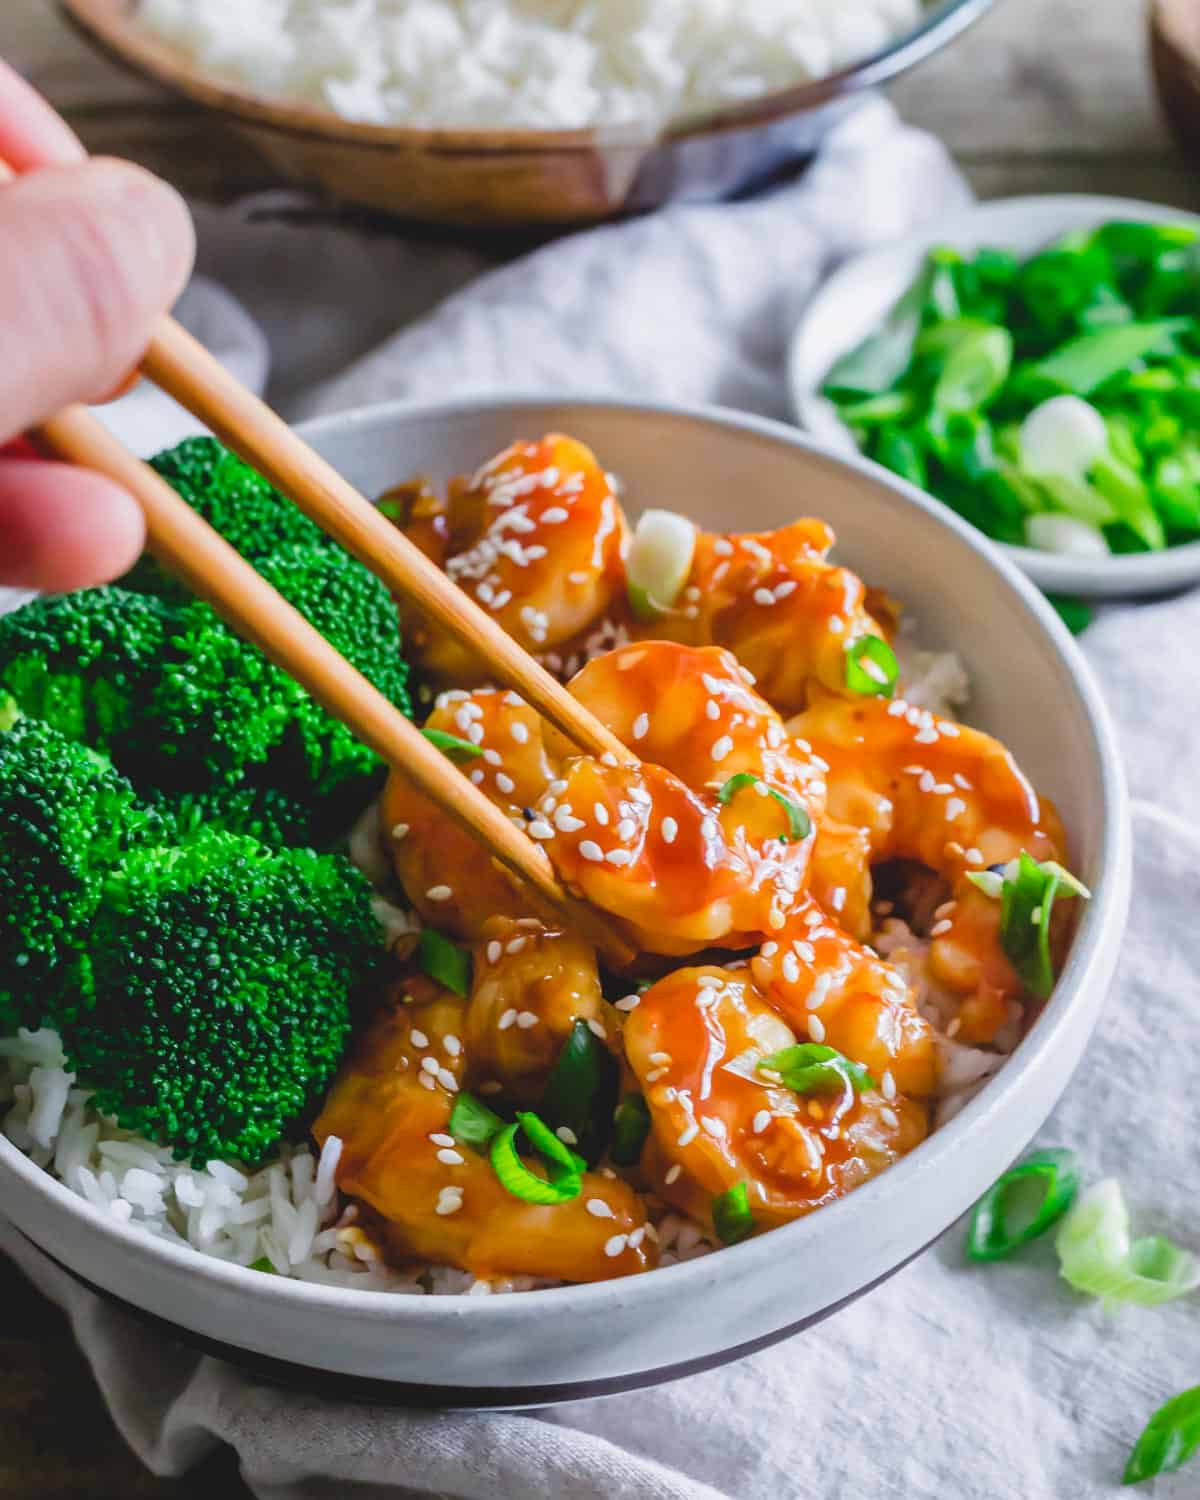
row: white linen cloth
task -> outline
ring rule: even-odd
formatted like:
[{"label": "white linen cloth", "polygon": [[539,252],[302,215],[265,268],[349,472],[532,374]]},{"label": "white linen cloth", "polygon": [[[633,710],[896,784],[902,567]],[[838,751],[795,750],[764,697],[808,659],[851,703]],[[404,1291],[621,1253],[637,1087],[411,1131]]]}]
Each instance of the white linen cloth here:
[{"label": "white linen cloth", "polygon": [[[965,1264],[959,1229],[892,1280],[816,1329],[736,1364],[667,1387],[529,1414],[425,1414],[360,1407],[282,1393],[155,1335],[78,1287],[0,1221],[0,1243],[68,1313],[124,1436],[158,1474],[180,1473],[218,1442],[236,1447],[247,1482],[261,1500],[392,1500],[417,1495],[496,1500],[1058,1500],[1115,1494],[1127,1449],[1160,1401],[1200,1379],[1200,1327],[1194,1302],[1108,1318],[1057,1280],[1049,1246],[989,1269]],[[574,236],[457,288],[489,264],[474,252],[253,216],[201,214],[202,268],[246,303],[274,352],[270,394],[293,416],[396,396],[435,398],[481,391],[587,393],[723,402],[778,416],[787,411],[781,359],[795,312],[831,261],[961,205],[966,191],[940,148],[874,100],[840,126],[814,171],[774,195],[734,205],[677,208],[656,217]],[[1200,593],[1167,602],[1111,610],[1083,640],[1119,722],[1136,801],[1136,904],[1112,999],[1083,1065],[1041,1140],[1077,1148],[1094,1176],[1120,1175],[1145,1226],[1200,1246],[1193,1143],[1197,1104],[1191,1065],[1200,935],[1193,908],[1200,857],[1200,782],[1187,749],[1200,713],[1200,675],[1188,653],[1200,633]],[[147,398],[112,418],[150,450],[181,430]],[[221,293],[199,289],[186,313],[222,342]],[[1200,1469],[1159,1483],[1158,1497],[1195,1495]],[[252,363],[263,351],[234,334],[233,342]]]}]

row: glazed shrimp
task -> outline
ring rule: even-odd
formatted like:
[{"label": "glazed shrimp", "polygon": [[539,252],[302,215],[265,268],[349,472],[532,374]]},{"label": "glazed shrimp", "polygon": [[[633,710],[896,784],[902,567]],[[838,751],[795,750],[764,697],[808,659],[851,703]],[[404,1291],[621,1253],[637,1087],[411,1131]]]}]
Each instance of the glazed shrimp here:
[{"label": "glazed shrimp", "polygon": [[[402,774],[391,774],[381,801],[381,827],[393,868],[412,905],[425,922],[459,938],[480,938],[492,917],[527,917],[533,914],[505,873],[481,852],[477,842],[422,795]],[[523,809],[537,805],[556,775],[543,745],[540,718],[514,694],[491,689],[478,689],[470,694],[457,689],[441,694],[425,726],[477,745],[482,753],[462,765],[465,773],[517,820],[524,822]]]},{"label": "glazed shrimp", "polygon": [[[929,955],[930,974],[944,987],[968,998],[959,1016],[962,1040],[990,1041],[1009,1018],[1008,1001],[1021,998],[1024,990],[999,945],[999,906],[966,879],[970,871],[1005,862],[1024,850],[1037,860],[1062,859],[1064,839],[1056,809],[1040,799],[1005,747],[989,735],[906,705],[902,700],[862,699],[854,701],[827,699],[815,703],[788,726],[829,764],[829,808],[834,817],[867,831],[872,862],[898,858],[917,861],[942,875],[950,885],[950,899],[938,908]],[[826,905],[837,911],[838,891],[822,893]]]},{"label": "glazed shrimp", "polygon": [[897,1095],[890,1102],[877,1092],[858,1094],[849,1086],[827,1095],[801,1097],[758,1069],[759,1062],[796,1041],[792,1030],[756,991],[749,971],[706,966],[678,970],[647,990],[627,1018],[624,1035],[628,1061],[639,1080],[650,1112],[652,1131],[640,1164],[659,1194],[687,1214],[710,1224],[713,1197],[745,1182],[754,1223],[763,1229],[788,1221],[842,1195],[913,1148],[928,1128],[924,1106]]},{"label": "glazed shrimp", "polygon": [[483,1080],[486,1094],[501,1090],[516,1103],[536,1108],[551,1070],[577,1019],[588,1022],[594,1032],[608,1036],[595,951],[573,934],[547,928],[535,920],[525,919],[515,922],[497,918],[474,948],[473,981],[466,1019],[465,1043],[475,1073]]},{"label": "glazed shrimp", "polygon": [[[824,809],[824,781],[816,762],[790,746],[778,716],[748,684],[731,654],[715,648],[693,649],[664,641],[625,646],[587,665],[569,689],[644,760],[619,766],[579,756],[565,761],[560,778],[566,783],[541,805],[554,837],[544,845],[561,876],[595,905],[626,918],[642,948],[658,953],[683,954],[717,943],[740,947],[783,924],[804,886],[815,826]],[[746,783],[720,794],[735,776]]]},{"label": "glazed shrimp", "polygon": [[722,535],[698,532],[691,572],[674,609],[654,621],[632,626],[631,634],[639,638],[660,637],[692,645],[716,645],[729,649],[754,676],[760,694],[784,715],[794,713],[806,704],[812,682],[838,694],[846,692],[846,651],[858,638],[886,633],[868,611],[865,585],[854,573],[827,561],[836,537],[824,521],[806,519],[772,532]]},{"label": "glazed shrimp", "polygon": [[868,1069],[890,1099],[898,1091],[921,1099],[933,1094],[937,1076],[937,1059],[933,1029],[917,1010],[913,993],[900,971],[854,940],[810,898],[792,915],[785,930],[764,944],[749,966],[755,985],[789,1025],[806,1040],[830,1045]]},{"label": "glazed shrimp", "polygon": [[[526,650],[545,656],[604,615],[623,592],[623,565],[626,525],[613,485],[588,448],[568,437],[552,434],[536,442],[515,442],[469,478],[452,480],[444,507],[422,486],[404,487],[384,499],[395,504],[405,532]],[[484,679],[485,666],[402,603],[401,617],[409,651],[416,662],[440,684],[475,684]]]},{"label": "glazed shrimp", "polygon": [[342,1067],[313,1130],[319,1144],[336,1135],[343,1143],[336,1176],[339,1188],[381,1215],[389,1259],[448,1262],[481,1277],[527,1275],[579,1282],[636,1273],[656,1265],[657,1253],[640,1200],[625,1182],[587,1171],[579,1197],[551,1206],[530,1204],[507,1193],[485,1156],[455,1141],[447,1128],[459,1085],[473,1082],[473,1066],[463,1039],[467,1032],[466,1002],[433,988],[432,999],[383,1008]]}]

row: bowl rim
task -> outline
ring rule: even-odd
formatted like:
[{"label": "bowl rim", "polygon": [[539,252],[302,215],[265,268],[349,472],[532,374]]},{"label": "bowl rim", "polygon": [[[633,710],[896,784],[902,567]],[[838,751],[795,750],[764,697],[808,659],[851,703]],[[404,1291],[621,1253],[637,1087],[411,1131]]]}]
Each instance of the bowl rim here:
[{"label": "bowl rim", "polygon": [[[977,201],[939,220],[928,222],[902,238],[862,252],[841,264],[808,302],[789,342],[786,368],[792,408],[801,429],[834,444],[832,406],[802,368],[808,331],[815,316],[841,294],[842,288],[873,265],[882,267],[939,244],[1022,212],[1049,220],[1061,213],[1063,221],[1058,229],[1047,229],[1047,243],[1085,219],[1133,218],[1150,223],[1182,223],[1200,230],[1200,213],[1162,203],[1103,194],[1065,193],[1020,195]],[[1090,595],[1153,593],[1184,587],[1200,579],[1200,543],[1199,539],[1151,553],[1112,554],[1106,558],[1079,558],[1007,543],[995,544],[1041,586],[1060,593],[1084,592]],[[845,428],[837,421],[847,443],[853,442]]]},{"label": "bowl rim", "polygon": [[528,1305],[530,1314],[565,1312],[612,1298],[652,1297],[668,1275],[676,1292],[696,1291],[715,1274],[753,1275],[756,1267],[782,1254],[803,1255],[806,1246],[858,1216],[886,1214],[888,1201],[988,1130],[990,1121],[1030,1075],[1052,1066],[1059,1037],[1089,985],[1108,981],[1099,968],[1123,930],[1128,908],[1132,847],[1128,792],[1116,733],[1091,668],[1054,610],[1030,581],[977,530],[907,482],[859,456],[841,454],[783,422],[716,406],[582,397],[564,402],[544,394],[469,398],[429,404],[397,400],[316,418],[297,426],[308,440],[382,423],[432,421],[485,412],[520,412],[552,406],[654,416],[688,426],[699,424],[799,451],[819,467],[848,470],[888,491],[901,508],[915,508],[968,546],[983,566],[1000,576],[1039,628],[1065,693],[1074,693],[1092,738],[1101,794],[1101,834],[1095,860],[1099,873],[1058,981],[1037,1022],[1008,1060],[956,1116],[887,1170],[821,1210],[719,1252],[719,1257],[702,1256],[642,1275],[537,1289],[512,1296],[398,1295],[265,1275],[121,1224],[56,1179],[0,1133],[0,1176],[13,1171],[36,1194],[48,1196],[82,1231],[108,1239],[110,1247],[157,1260],[232,1291],[252,1289],[284,1310],[318,1308],[353,1316],[435,1326],[465,1316],[486,1322],[511,1316],[511,1304]]},{"label": "bowl rim", "polygon": [[934,0],[923,20],[883,48],[827,76],[660,126],[648,121],[561,130],[509,127],[501,129],[382,125],[353,121],[317,107],[287,102],[218,80],[165,42],[136,26],[132,19],[133,0],[58,0],[61,12],[86,38],[118,63],[146,75],[175,92],[251,125],[285,134],[373,150],[416,148],[442,154],[513,153],[648,147],[760,125],[881,84],[924,60],[983,16],[996,0]]}]

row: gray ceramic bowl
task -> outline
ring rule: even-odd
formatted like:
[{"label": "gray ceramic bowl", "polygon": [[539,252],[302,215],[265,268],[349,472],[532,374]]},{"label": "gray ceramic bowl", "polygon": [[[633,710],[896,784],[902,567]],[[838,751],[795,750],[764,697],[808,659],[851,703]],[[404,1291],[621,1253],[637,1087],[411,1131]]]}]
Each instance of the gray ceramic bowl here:
[{"label": "gray ceramic bowl", "polygon": [[840,536],[839,557],[909,605],[928,644],[959,650],[973,676],[972,721],[1003,736],[1037,785],[1057,800],[1070,834],[1072,863],[1094,890],[1057,989],[1036,1026],[1001,1072],[954,1120],[887,1173],[811,1217],[714,1255],[638,1277],[593,1285],[486,1298],[392,1296],[321,1287],[242,1270],[142,1235],[98,1213],[0,1138],[0,1203],[19,1229],[77,1276],[149,1315],[286,1377],[409,1402],[452,1405],[540,1404],[658,1382],[741,1355],[816,1321],[891,1273],[940,1235],[1023,1149],[1065,1087],[1096,1021],[1120,945],[1129,896],[1130,844],[1124,783],[1114,736],[1090,672],[1056,616],[1012,565],[945,509],[869,464],[831,455],[785,426],[726,413],[622,405],[503,400],[421,408],[396,405],[325,419],[304,429],[310,441],[368,495],[420,470],[439,480],[474,466],[517,436],[561,428],[588,442],[625,481],[631,512],[649,504],[678,508],[713,528],[770,528],[809,512],[829,518]]}]

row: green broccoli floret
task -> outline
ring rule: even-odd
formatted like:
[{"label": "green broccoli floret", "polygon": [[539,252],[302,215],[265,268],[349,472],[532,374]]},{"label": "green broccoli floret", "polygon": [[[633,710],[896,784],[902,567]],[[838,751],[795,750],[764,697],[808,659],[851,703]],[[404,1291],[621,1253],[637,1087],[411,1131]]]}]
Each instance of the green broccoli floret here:
[{"label": "green broccoli floret", "polygon": [[0,836],[0,1032],[13,1032],[18,1025],[36,1026],[62,984],[64,954],[77,933],[85,930],[98,902],[103,873],[139,843],[159,840],[166,831],[160,815],[139,805],[132,786],[99,755],[57,733],[49,724],[17,715],[10,700],[0,706]]},{"label": "green broccoli floret", "polygon": [[206,793],[154,794],[148,800],[175,832],[179,843],[190,839],[206,827],[251,837],[271,849],[299,846],[327,847],[343,835],[349,820],[342,818],[336,804],[332,810],[302,803],[274,787],[247,787],[235,788],[220,787]]},{"label": "green broccoli floret", "polygon": [[[191,438],[150,460],[152,467],[248,560],[255,562],[280,548],[299,543],[318,550],[328,550],[336,545],[309,519],[252,468],[210,436]],[[186,590],[147,554],[122,581],[124,586],[172,598],[186,598]]]},{"label": "green broccoli floret", "polygon": [[219,832],[205,832],[179,848],[130,851],[109,874],[73,970],[74,992],[52,1013],[70,1066],[95,1092],[95,1103],[125,1128],[168,1143],[179,1157],[201,1164],[214,1158],[258,1162],[333,1077],[349,1030],[349,994],[366,979],[383,951],[366,881],[344,858],[302,850],[266,851],[253,840]]},{"label": "green broccoli floret", "polygon": [[172,610],[155,598],[114,588],[101,588],[64,595],[39,597],[0,618],[0,691],[9,693],[26,715],[41,719],[68,737],[123,756],[136,752],[142,707],[159,675],[173,621]]}]

